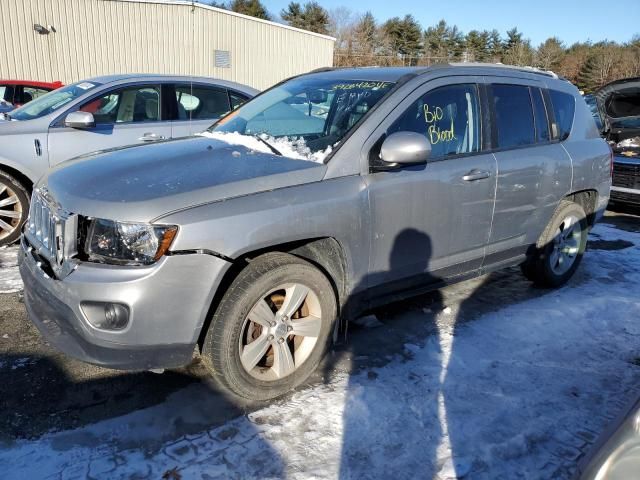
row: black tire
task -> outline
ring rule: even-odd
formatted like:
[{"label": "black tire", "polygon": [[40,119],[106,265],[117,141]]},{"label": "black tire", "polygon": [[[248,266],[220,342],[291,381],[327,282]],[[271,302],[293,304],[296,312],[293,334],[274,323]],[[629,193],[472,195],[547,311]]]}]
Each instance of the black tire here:
[{"label": "black tire", "polygon": [[[263,255],[253,260],[237,277],[224,295],[214,314],[204,342],[202,358],[205,365],[219,382],[237,395],[254,400],[266,400],[280,396],[293,389],[305,381],[316,368],[321,360],[329,343],[337,312],[337,303],[333,287],[325,275],[309,262],[288,254],[276,252]],[[281,284],[302,284],[314,293],[322,312],[322,322],[316,343],[308,357],[287,376],[267,381],[256,378],[249,373],[242,364],[240,353],[240,343],[246,333],[244,329],[245,321],[254,305]]]},{"label": "black tire", "polygon": [[[537,243],[534,255],[521,265],[521,269],[526,278],[532,281],[538,286],[550,288],[556,288],[565,284],[573,275],[581,262],[586,246],[588,234],[588,224],[584,210],[579,204],[563,199]],[[554,240],[565,219],[571,217],[577,218],[580,228],[580,237],[576,239],[577,251],[574,255],[573,262],[566,271],[560,272],[554,270]]]},{"label": "black tire", "polygon": [[[0,170],[0,203],[5,202],[15,195],[17,202],[8,205],[0,206],[0,246],[10,245],[17,241],[20,236],[22,226],[28,217],[30,201],[30,197],[28,191],[22,183],[12,176],[5,172]],[[12,214],[6,217],[3,212]],[[6,227],[11,227],[11,231]]]}]

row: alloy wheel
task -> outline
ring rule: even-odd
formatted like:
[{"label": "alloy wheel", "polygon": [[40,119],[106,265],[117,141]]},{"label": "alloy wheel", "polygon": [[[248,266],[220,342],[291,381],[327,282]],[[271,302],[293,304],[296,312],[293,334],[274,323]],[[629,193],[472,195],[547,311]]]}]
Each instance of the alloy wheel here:
[{"label": "alloy wheel", "polygon": [[315,349],[322,326],[322,312],[317,294],[308,287],[299,283],[292,283],[279,286],[269,292],[252,307],[243,323],[239,344],[240,361],[245,371],[255,378],[265,381],[275,381],[291,375],[304,363]]},{"label": "alloy wheel", "polygon": [[562,275],[568,271],[575,262],[579,251],[583,233],[579,220],[576,216],[570,215],[562,221],[555,233],[553,241],[553,248],[549,256],[550,266],[554,274],[558,275]]},{"label": "alloy wheel", "polygon": [[22,205],[15,191],[6,185],[0,183],[0,241],[14,233],[16,229],[20,228],[20,221],[22,217]]}]

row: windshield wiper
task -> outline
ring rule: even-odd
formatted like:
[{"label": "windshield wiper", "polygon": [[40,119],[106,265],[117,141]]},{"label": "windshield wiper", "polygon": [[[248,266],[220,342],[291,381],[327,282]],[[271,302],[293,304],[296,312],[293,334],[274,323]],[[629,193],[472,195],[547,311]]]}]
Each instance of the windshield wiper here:
[{"label": "windshield wiper", "polygon": [[264,139],[260,136],[256,134],[254,137],[255,138],[263,143],[275,154],[279,156],[283,156],[282,153],[270,144]]}]

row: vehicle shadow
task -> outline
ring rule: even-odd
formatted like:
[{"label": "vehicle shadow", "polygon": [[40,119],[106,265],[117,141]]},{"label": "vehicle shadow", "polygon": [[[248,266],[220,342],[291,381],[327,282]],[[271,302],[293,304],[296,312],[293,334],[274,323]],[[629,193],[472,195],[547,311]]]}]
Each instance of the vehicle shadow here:
[{"label": "vehicle shadow", "polygon": [[[279,454],[259,433],[250,422],[243,422],[241,431],[236,428],[216,428],[262,405],[246,403],[208,382],[201,381],[199,377],[204,375],[197,363],[189,368],[164,372],[162,376],[147,372],[115,374],[104,369],[105,376],[76,379],[68,368],[68,361],[61,365],[56,357],[14,354],[0,354],[0,385],[7,385],[6,377],[10,375],[11,392],[0,386],[0,453],[8,453],[17,440],[40,440],[47,433],[55,433],[49,441],[53,450],[62,454],[58,462],[47,462],[47,468],[74,469],[63,452],[79,448],[87,453],[77,454],[78,469],[94,461],[91,452],[102,451],[107,463],[132,451],[170,455],[165,459],[176,465],[175,472],[167,471],[162,478],[180,478],[179,468],[196,468],[191,464],[194,451],[207,456],[207,468],[216,468],[228,472],[244,471],[243,459],[221,457],[220,446],[252,438],[252,446],[266,461],[261,467],[266,476],[282,479],[285,468]],[[29,458],[33,459],[32,447],[31,452],[16,460],[9,470],[15,472],[31,468]],[[177,441],[204,438],[203,447],[191,446],[190,440],[184,442],[184,447],[171,448]],[[55,470],[46,473],[54,476]]]},{"label": "vehicle shadow", "polygon": [[[348,374],[344,407],[340,478],[467,478],[475,472],[490,478],[491,467],[483,461],[482,446],[469,443],[469,427],[465,422],[470,418],[489,437],[518,438],[521,426],[534,421],[530,411],[513,410],[518,401],[527,404],[527,398],[533,391],[519,391],[503,397],[490,392],[509,388],[509,375],[519,375],[509,367],[496,378],[502,385],[493,385],[491,358],[476,357],[482,350],[469,345],[459,345],[457,337],[460,328],[478,318],[522,302],[552,294],[553,290],[536,287],[522,275],[518,266],[499,271],[366,312],[364,317],[350,324],[347,342],[335,346],[322,367],[323,380],[328,383],[339,374]],[[428,274],[431,257],[431,242],[428,234],[408,229],[397,236],[389,261],[389,269],[395,269],[407,250],[419,252],[425,283],[441,284],[441,278]],[[487,364],[485,391],[472,390],[465,384],[470,364]],[[590,281],[590,273],[583,268],[577,271],[571,282],[574,287]],[[371,286],[383,272],[376,272],[362,281],[365,286]],[[420,350],[421,363],[413,363],[414,351]],[[515,326],[504,337],[522,333]],[[391,370],[379,369],[391,362],[397,365]],[[518,421],[498,417],[506,412]],[[398,364],[412,364],[408,372]],[[416,394],[406,385],[417,385]],[[401,372],[406,378],[392,378]],[[528,365],[522,365],[523,375]],[[398,388],[394,389],[393,382],[398,382]]]},{"label": "vehicle shadow", "polygon": [[[410,342],[439,334],[438,313],[444,309],[443,298],[438,290],[422,296],[419,308],[413,299],[373,310],[368,309],[369,299],[350,297],[343,308],[343,312],[363,311],[370,313],[350,322],[347,343],[336,346],[322,366],[323,377],[326,383],[338,372],[346,370],[349,376],[343,414],[343,431],[339,478],[399,478],[397,467],[401,463],[403,471],[420,472],[420,478],[432,478],[436,473],[436,450],[443,432],[438,414],[438,404],[421,405],[420,422],[422,433],[410,437],[420,443],[407,448],[401,444],[389,446],[388,437],[403,437],[402,433],[413,427],[404,423],[411,414],[409,404],[389,398],[389,388],[377,388],[378,380],[377,367],[381,367],[393,359],[408,360],[412,357]],[[416,252],[413,258],[415,270],[422,272],[420,280],[426,284],[437,283],[441,280],[429,274],[429,264],[432,254],[431,240],[427,234],[413,229],[406,229],[399,233],[394,242],[389,260],[389,273],[406,269],[407,251]],[[363,291],[373,286],[379,285],[388,272],[372,272],[363,281],[354,291]],[[420,308],[422,323],[406,317],[406,310]],[[440,381],[439,375],[420,380],[430,382],[429,389],[438,390]],[[421,452],[420,456],[413,455],[417,447]],[[410,378],[401,381],[416,381]],[[366,372],[366,376],[357,375]]]}]

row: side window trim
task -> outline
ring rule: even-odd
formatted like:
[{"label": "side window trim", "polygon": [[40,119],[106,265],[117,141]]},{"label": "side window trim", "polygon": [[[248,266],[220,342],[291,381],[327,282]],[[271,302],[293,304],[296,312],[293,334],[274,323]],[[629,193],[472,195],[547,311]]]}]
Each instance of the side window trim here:
[{"label": "side window trim", "polygon": [[552,142],[559,142],[559,130],[555,116],[553,105],[550,94],[547,88],[542,89],[543,98],[547,112],[550,127],[550,131]]},{"label": "side window trim", "polygon": [[493,95],[490,83],[483,83],[480,85],[481,97],[486,112],[483,116],[483,120],[487,124],[485,137],[487,141],[482,150],[486,153],[496,151],[498,147],[497,124],[495,110],[493,104]]},{"label": "side window trim", "polygon": [[[552,143],[552,125],[549,119],[549,109],[545,100],[542,89],[539,87],[529,86],[529,90],[533,109],[534,121],[535,135],[536,145],[542,145]],[[547,126],[547,134],[550,140],[539,140],[538,131],[537,113],[536,102],[534,98],[535,92],[537,89],[537,94],[539,94],[542,101],[542,105],[541,105],[544,110],[544,116],[545,122]]]}]

